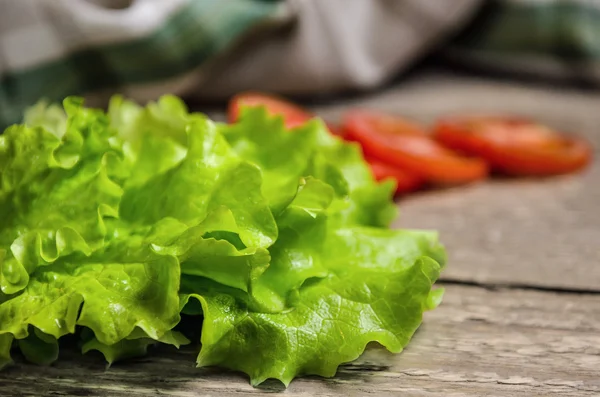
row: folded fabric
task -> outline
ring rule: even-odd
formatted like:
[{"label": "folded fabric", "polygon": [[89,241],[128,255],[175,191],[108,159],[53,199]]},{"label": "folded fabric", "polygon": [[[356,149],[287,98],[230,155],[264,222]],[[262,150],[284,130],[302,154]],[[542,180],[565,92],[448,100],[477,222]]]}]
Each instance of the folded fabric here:
[{"label": "folded fabric", "polygon": [[85,95],[90,105],[104,105],[109,95],[117,91],[143,103],[164,93],[171,93],[190,98],[225,98],[239,90],[255,88],[286,93],[318,93],[376,86],[413,62],[451,29],[456,29],[474,8],[477,0],[460,0],[441,4],[435,0],[170,0],[0,0],[0,127],[19,121],[23,110],[41,98],[57,101],[68,95]]}]

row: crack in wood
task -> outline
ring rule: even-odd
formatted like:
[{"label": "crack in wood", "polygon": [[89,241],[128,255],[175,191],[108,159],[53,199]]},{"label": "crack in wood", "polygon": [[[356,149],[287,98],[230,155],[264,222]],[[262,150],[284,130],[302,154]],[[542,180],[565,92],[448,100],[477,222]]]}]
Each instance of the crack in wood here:
[{"label": "crack in wood", "polygon": [[511,282],[502,283],[496,282],[486,282],[468,281],[442,277],[437,281],[440,286],[446,285],[467,286],[481,288],[491,291],[510,290],[519,290],[545,292],[561,294],[595,295],[600,295],[600,289],[584,288],[569,288],[557,286],[547,286],[523,283]]}]

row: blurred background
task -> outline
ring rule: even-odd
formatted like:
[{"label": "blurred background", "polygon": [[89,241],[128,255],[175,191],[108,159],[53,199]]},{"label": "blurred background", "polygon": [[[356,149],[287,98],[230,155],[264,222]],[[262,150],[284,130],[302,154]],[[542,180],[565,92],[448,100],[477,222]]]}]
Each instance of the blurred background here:
[{"label": "blurred background", "polygon": [[[480,112],[527,116],[563,131],[579,133],[598,148],[600,117],[600,1],[586,0],[111,0],[0,0],[0,127],[21,121],[24,110],[42,98],[60,102],[67,95],[83,95],[91,106],[105,106],[110,96],[117,92],[143,103],[165,94],[181,95],[192,108],[223,120],[228,99],[240,91],[255,90],[283,95],[332,123],[338,123],[349,107],[364,107],[409,118],[427,126],[444,115]],[[535,180],[502,180],[430,193],[417,193],[405,199],[400,225],[439,229],[454,260],[444,276],[446,281],[510,283],[592,291],[600,281],[600,266],[580,266],[581,262],[596,263],[600,258],[597,242],[600,225],[600,169],[595,165],[581,175]]]},{"label": "blurred background", "polygon": [[592,0],[456,0],[445,2],[432,0],[11,0],[0,1],[0,126],[20,121],[25,108],[42,98],[59,101],[68,95],[85,95],[91,105],[104,105],[111,94],[118,92],[142,102],[170,93],[204,103],[220,103],[237,92],[251,89],[278,93],[305,101],[332,100],[342,96],[385,88],[427,68],[436,67],[461,73],[480,74],[526,81],[565,83],[584,88],[597,87],[600,74],[600,2]]}]

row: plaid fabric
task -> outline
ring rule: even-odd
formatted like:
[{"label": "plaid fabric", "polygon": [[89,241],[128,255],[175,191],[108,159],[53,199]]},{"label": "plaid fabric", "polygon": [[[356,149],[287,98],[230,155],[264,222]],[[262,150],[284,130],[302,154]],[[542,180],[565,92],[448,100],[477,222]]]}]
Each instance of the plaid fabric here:
[{"label": "plaid fabric", "polygon": [[255,25],[277,13],[277,1],[261,0],[167,0],[108,1],[72,0],[0,0],[0,108],[0,127],[20,121],[24,109],[42,98],[57,102],[69,95],[82,95],[106,90],[125,91],[130,96],[137,97],[136,84],[143,93],[146,86],[158,82],[168,85],[169,80],[184,75],[214,57]]},{"label": "plaid fabric", "polygon": [[450,47],[444,51],[444,56],[451,61],[490,70],[512,72],[546,78],[554,78],[576,80],[593,84],[600,82],[600,2],[595,0],[488,0],[471,23]]}]

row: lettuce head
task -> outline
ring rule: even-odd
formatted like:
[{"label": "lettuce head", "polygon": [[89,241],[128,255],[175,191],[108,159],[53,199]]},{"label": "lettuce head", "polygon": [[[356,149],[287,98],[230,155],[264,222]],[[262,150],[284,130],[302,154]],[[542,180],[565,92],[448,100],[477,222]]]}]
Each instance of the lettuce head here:
[{"label": "lettuce head", "polygon": [[422,315],[440,302],[442,290],[432,288],[445,262],[445,254],[434,232],[389,229],[396,214],[392,183],[375,183],[358,147],[330,135],[322,122],[317,119],[287,131],[281,118],[269,116],[263,108],[245,108],[237,124],[218,124],[201,114],[189,112],[181,100],[170,95],[143,107],[116,95],[106,111],[85,107],[80,98],[67,98],[62,106],[40,103],[27,111],[23,124],[10,126],[0,137],[0,367],[11,363],[11,352],[18,348],[28,361],[48,365],[57,358],[60,338],[71,333],[79,339],[83,354],[96,349],[110,362],[146,353],[147,347],[160,342],[178,347],[191,341],[180,331],[183,313],[190,326],[201,333],[197,366],[218,366],[246,372],[254,386],[272,377],[287,385],[296,376],[307,374],[333,376],[340,364],[356,359],[370,342],[376,341],[392,352],[401,352],[422,321]]}]

